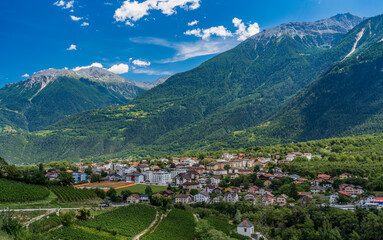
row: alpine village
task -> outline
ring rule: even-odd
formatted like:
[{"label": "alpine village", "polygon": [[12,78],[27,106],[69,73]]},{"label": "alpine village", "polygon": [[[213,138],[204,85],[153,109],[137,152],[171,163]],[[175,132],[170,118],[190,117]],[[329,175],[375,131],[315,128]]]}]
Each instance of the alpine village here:
[{"label": "alpine village", "polygon": [[[237,31],[230,32],[224,27],[184,32],[188,36],[193,35],[208,43],[213,43],[213,35],[226,34],[222,39],[238,37],[237,44],[206,58],[200,65],[162,77],[153,82],[125,80],[120,64],[107,68],[100,64],[68,69],[46,69],[24,77],[22,81],[4,84],[0,90],[0,240],[124,240],[232,240],[236,239],[277,240],[383,240],[383,15],[360,17],[346,13],[309,22],[290,22],[253,32],[240,19],[232,19]],[[147,21],[155,21],[148,16],[153,12],[166,19],[183,14],[191,14],[204,6],[207,0],[127,0],[104,3],[104,7],[120,6],[113,15],[116,22],[136,30]],[[49,3],[57,16],[70,13],[74,23],[84,21],[80,27],[90,29],[89,17],[75,17],[81,1],[60,1]],[[149,70],[150,63],[129,60],[130,71]],[[134,15],[134,7],[145,9],[142,16]],[[72,44],[66,52],[82,50]],[[178,47],[177,43],[161,43],[165,46]],[[188,23],[189,28],[199,22]],[[146,15],[148,20],[138,20]]]}]

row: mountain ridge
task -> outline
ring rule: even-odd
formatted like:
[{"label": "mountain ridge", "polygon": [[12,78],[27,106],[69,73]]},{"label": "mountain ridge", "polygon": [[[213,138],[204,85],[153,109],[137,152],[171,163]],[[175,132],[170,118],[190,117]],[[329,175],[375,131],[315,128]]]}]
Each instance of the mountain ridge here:
[{"label": "mountain ridge", "polygon": [[[109,154],[118,154],[128,155],[135,154],[144,155],[162,152],[179,152],[213,145],[219,150],[219,143],[213,144],[228,134],[261,124],[279,111],[305,86],[316,79],[333,64],[343,59],[351,50],[354,43],[354,36],[349,36],[345,33],[336,32],[334,38],[324,38],[321,45],[319,41],[303,41],[299,38],[286,36],[280,38],[264,39],[268,44],[256,44],[261,42],[250,38],[236,47],[209,60],[192,70],[172,76],[165,83],[144,93],[125,105],[108,107],[75,114],[46,128],[48,132],[43,138],[35,135],[15,135],[13,140],[24,147],[23,156],[30,154],[39,159],[43,156],[35,151],[47,154],[57,160],[81,158]],[[21,159],[5,148],[3,156],[12,159]],[[49,145],[62,146],[62,149],[50,149]],[[363,19],[356,18],[355,25]],[[346,19],[355,17],[346,15]],[[340,36],[346,39],[343,43]],[[342,21],[341,14],[337,17]]]}]

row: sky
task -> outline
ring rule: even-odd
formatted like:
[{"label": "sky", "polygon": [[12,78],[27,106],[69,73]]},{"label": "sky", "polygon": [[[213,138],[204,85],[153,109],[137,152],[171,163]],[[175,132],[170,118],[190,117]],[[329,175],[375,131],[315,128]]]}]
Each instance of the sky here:
[{"label": "sky", "polygon": [[262,30],[274,27],[280,24],[290,22],[313,21],[348,12],[361,17],[370,17],[383,13],[383,0],[217,0],[70,0],[13,0],[0,2],[0,86],[25,79],[39,71],[50,68],[63,69],[76,69],[92,66],[103,67],[130,80],[145,81],[154,81],[160,77],[190,70],[217,54],[232,48],[250,36]]}]

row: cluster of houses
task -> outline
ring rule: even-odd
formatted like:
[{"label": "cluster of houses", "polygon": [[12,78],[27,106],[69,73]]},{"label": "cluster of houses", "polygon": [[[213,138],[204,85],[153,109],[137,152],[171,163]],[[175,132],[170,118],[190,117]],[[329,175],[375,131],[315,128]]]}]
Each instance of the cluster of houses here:
[{"label": "cluster of houses", "polygon": [[[269,187],[273,180],[280,180],[286,177],[292,178],[294,183],[298,184],[306,182],[310,183],[310,192],[303,192],[299,193],[300,200],[304,202],[312,201],[313,194],[334,193],[329,197],[330,204],[336,204],[340,194],[354,199],[365,192],[362,187],[349,184],[343,184],[339,186],[339,190],[335,192],[334,179],[345,179],[353,177],[350,173],[344,173],[335,178],[325,174],[319,174],[314,180],[310,181],[295,174],[283,171],[281,167],[274,167],[271,172],[268,167],[269,163],[278,164],[283,164],[291,162],[297,157],[305,157],[310,160],[314,156],[310,153],[291,152],[282,159],[278,156],[274,158],[254,157],[242,153],[236,154],[224,153],[220,159],[215,159],[208,157],[201,161],[196,158],[174,158],[170,160],[165,158],[150,160],[132,161],[127,163],[115,162],[92,164],[92,173],[96,174],[107,173],[100,181],[120,181],[131,183],[180,187],[189,191],[193,189],[198,190],[198,194],[177,194],[167,191],[161,194],[167,197],[171,197],[175,203],[189,204],[203,202],[207,203],[226,202],[234,203],[242,198],[248,201],[261,203],[267,205],[274,204],[285,205],[289,196],[283,194],[275,196]],[[256,173],[259,179],[263,181],[265,187],[261,188],[250,184],[246,190],[243,186],[222,189],[219,185],[224,176],[233,179],[243,175],[254,174],[254,169],[257,169]],[[79,166],[79,171],[66,170],[73,174],[76,183],[89,180],[89,176],[84,173],[88,166]],[[383,204],[383,198],[373,196],[362,199],[361,204]],[[128,203],[147,202],[147,196],[136,194],[129,197]],[[60,171],[56,170],[45,174],[50,180],[56,180]]]},{"label": "cluster of houses", "polygon": [[[83,171],[79,171],[67,170],[65,171],[72,174],[75,181],[75,183],[81,182],[83,181],[87,181],[87,176]],[[58,180],[59,174],[62,171],[58,170],[53,170],[55,171],[48,172],[46,173],[46,177],[51,181],[56,180]],[[50,169],[45,169],[48,171]]]}]

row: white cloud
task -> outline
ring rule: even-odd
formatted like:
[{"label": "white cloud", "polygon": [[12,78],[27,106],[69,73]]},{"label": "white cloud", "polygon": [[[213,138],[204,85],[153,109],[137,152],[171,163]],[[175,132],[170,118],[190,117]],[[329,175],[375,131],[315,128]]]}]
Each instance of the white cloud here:
[{"label": "white cloud", "polygon": [[133,60],[132,62],[134,65],[143,67],[143,66],[147,67],[145,66],[150,66],[151,64],[152,63],[148,61],[144,61],[136,59],[137,60]]},{"label": "white cloud", "polygon": [[130,40],[133,42],[143,44],[151,44],[165,47],[170,48],[176,50],[176,54],[171,58],[162,60],[161,63],[167,63],[183,61],[195,57],[209,55],[220,53],[230,49],[239,43],[233,39],[229,40],[223,40],[221,39],[217,40],[205,41],[201,40],[196,42],[170,42],[166,40],[158,38],[131,38]]},{"label": "white cloud", "polygon": [[235,33],[237,36],[237,40],[243,41],[252,36],[260,32],[260,28],[258,24],[258,23],[249,24],[249,25],[247,28],[245,25],[242,21],[241,19],[235,18],[232,21],[234,25],[234,26],[238,28]]},{"label": "white cloud", "polygon": [[200,22],[198,20],[194,20],[194,21],[188,23],[188,26],[193,26],[198,24]]},{"label": "white cloud", "polygon": [[73,44],[71,44],[66,50],[70,51],[75,50],[77,50],[77,46]]},{"label": "white cloud", "polygon": [[69,9],[73,8],[74,2],[74,0],[68,1],[60,0],[58,1],[57,1],[53,4],[56,6],[62,7],[64,9]]},{"label": "white cloud", "polygon": [[30,75],[26,73],[27,74],[22,75],[23,78],[27,78],[31,76]]},{"label": "white cloud", "polygon": [[71,70],[76,71],[78,71],[82,69],[85,69],[93,67],[103,68],[103,65],[100,63],[95,62],[88,66],[82,66],[76,67]]},{"label": "white cloud", "polygon": [[74,21],[78,21],[84,19],[82,17],[78,17],[71,15],[70,18]]},{"label": "white cloud", "polygon": [[89,23],[88,22],[84,22],[80,25],[83,26],[89,26]]},{"label": "white cloud", "polygon": [[213,35],[215,35],[224,38],[233,36],[233,34],[223,26],[219,26],[217,27],[213,27],[206,29],[202,29],[202,30],[198,28],[198,29],[189,30],[184,33],[186,35],[193,35],[197,37],[200,37],[205,40],[211,39],[209,38]]},{"label": "white cloud", "polygon": [[121,22],[126,22],[126,24],[131,26],[134,24],[131,22],[135,22],[148,15],[150,10],[160,10],[163,14],[168,15],[172,15],[176,13],[176,8],[178,7],[182,8],[186,10],[194,10],[200,7],[200,0],[148,0],[140,2],[133,0],[126,0],[121,7],[116,10],[114,16],[115,20]]},{"label": "white cloud", "polygon": [[258,24],[259,23],[254,23],[247,26],[243,23],[241,19],[235,18],[231,21],[237,29],[234,34],[223,26],[213,27],[206,29],[202,29],[196,28],[198,29],[187,30],[187,31],[183,33],[186,35],[190,35],[202,38],[204,40],[208,40],[214,35],[224,38],[236,36],[237,40],[242,41],[260,32],[260,28]]},{"label": "white cloud", "polygon": [[114,65],[108,69],[110,71],[116,74],[123,74],[129,72],[129,66],[126,64],[120,63],[122,64],[118,64]]}]

